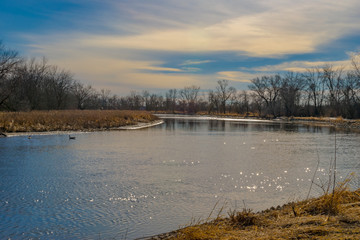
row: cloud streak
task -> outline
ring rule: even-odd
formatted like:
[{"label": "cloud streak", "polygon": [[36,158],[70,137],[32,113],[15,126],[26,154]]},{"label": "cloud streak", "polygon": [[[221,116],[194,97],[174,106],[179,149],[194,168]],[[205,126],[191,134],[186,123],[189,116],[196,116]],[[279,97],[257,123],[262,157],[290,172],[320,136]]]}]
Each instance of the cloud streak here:
[{"label": "cloud streak", "polygon": [[[161,27],[159,31],[157,28],[149,28],[137,34],[127,35],[90,36],[82,40],[83,45],[103,48],[110,47],[148,50],[184,52],[201,52],[234,51],[250,56],[276,56],[290,54],[309,53],[315,51],[319,46],[327,44],[345,34],[349,34],[360,30],[360,26],[354,20],[352,8],[360,9],[360,5],[354,1],[347,1],[348,4],[333,4],[320,1],[309,2],[305,1],[289,6],[280,6],[285,1],[272,1],[278,3],[280,7],[269,7],[264,11],[223,19],[215,23],[211,22],[207,24],[185,24],[171,28]],[[170,21],[167,15],[156,18],[166,22]],[[337,16],[336,18],[329,16]]]},{"label": "cloud streak", "polygon": [[272,65],[267,65],[259,67],[252,68],[247,70],[262,72],[277,72],[286,71],[301,72],[305,72],[309,69],[314,68],[321,68],[325,66],[331,66],[337,68],[341,68],[346,70],[350,70],[351,68],[351,64],[350,60],[346,60],[342,61],[300,61],[284,62],[280,64]]},{"label": "cloud streak", "polygon": [[180,63],[181,66],[192,65],[196,65],[210,63],[215,61],[213,60],[188,60],[184,61],[181,65]]}]

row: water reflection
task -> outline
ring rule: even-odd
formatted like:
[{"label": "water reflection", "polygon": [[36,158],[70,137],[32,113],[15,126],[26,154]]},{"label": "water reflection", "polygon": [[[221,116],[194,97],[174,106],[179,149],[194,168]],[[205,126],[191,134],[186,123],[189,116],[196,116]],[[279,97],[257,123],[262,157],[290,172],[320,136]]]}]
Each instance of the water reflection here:
[{"label": "water reflection", "polygon": [[[185,118],[183,119],[179,117],[174,119],[168,118],[164,119],[166,123],[165,126],[166,130],[171,131],[175,131],[176,129],[180,129],[188,131],[199,131],[220,132],[243,131],[243,132],[264,131],[272,131],[296,132],[319,133],[323,133],[332,134],[335,132],[335,128],[331,127],[326,127],[307,125],[298,124],[291,122],[275,122],[277,121],[269,122],[261,122],[233,121],[229,121],[225,119],[215,120],[211,119],[207,119]],[[349,130],[343,129],[341,130],[337,129],[337,132],[348,133],[353,133]]]},{"label": "water reflection", "polygon": [[208,123],[208,130],[211,131],[225,131],[225,122],[223,121],[210,120]]},{"label": "water reflection", "polygon": [[[189,222],[192,217],[207,217],[212,208],[218,201],[239,202],[245,201],[248,207],[255,211],[304,197],[309,189],[310,181],[315,172],[318,181],[328,178],[329,160],[334,156],[334,135],[332,129],[276,122],[250,122],[208,119],[178,118],[165,120],[165,124],[137,131],[99,132],[76,134],[76,141],[68,141],[68,135],[35,136],[30,140],[25,137],[13,137],[0,140],[0,221],[2,225],[0,239],[25,239],[29,238],[42,239],[94,239],[98,238],[107,239],[115,238],[128,239],[169,231]],[[360,138],[359,133],[337,132],[338,143],[337,158],[339,179],[354,171],[359,172]],[[318,158],[321,165],[316,170]],[[314,189],[313,194],[317,194],[319,189]]]}]

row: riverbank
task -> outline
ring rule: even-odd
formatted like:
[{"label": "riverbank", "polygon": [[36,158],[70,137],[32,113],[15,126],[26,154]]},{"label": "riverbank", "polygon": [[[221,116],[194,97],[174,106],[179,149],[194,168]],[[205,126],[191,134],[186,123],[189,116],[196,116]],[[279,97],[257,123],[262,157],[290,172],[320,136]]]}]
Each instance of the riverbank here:
[{"label": "riverbank", "polygon": [[[346,129],[351,130],[360,131],[360,119],[345,119],[341,117],[283,117],[271,118],[261,117],[255,114],[238,114],[234,113],[220,114],[210,114],[202,112],[200,113],[188,116],[213,119],[216,120],[234,120],[241,121],[239,120],[246,121],[269,121],[290,123],[294,123],[306,125],[328,127],[335,127],[341,129]],[[181,116],[184,114],[179,113],[175,114],[169,114],[172,115],[177,115]],[[166,116],[167,114],[162,113],[156,115],[162,115]]]},{"label": "riverbank", "polygon": [[294,203],[292,202],[280,207],[272,208],[261,212],[255,213],[248,209],[244,209],[238,212],[234,211],[229,211],[226,217],[217,217],[216,219],[200,224],[195,224],[172,232],[145,238],[141,238],[141,240],[153,240],[174,239],[180,240],[225,239],[360,239],[360,188],[356,191],[349,191],[344,188],[339,188],[334,195],[328,194],[315,198]]},{"label": "riverbank", "polygon": [[345,129],[360,130],[360,120],[358,119],[352,120],[348,119],[344,119],[340,117],[336,118],[324,117],[293,117],[289,118],[280,118],[286,121],[294,122],[304,124],[310,125],[325,126],[331,126],[333,127]]},{"label": "riverbank", "polygon": [[145,111],[131,111],[109,110],[68,110],[64,111],[43,111],[21,112],[0,112],[0,132],[7,135],[17,133],[35,133],[54,132],[85,131],[87,132],[92,131],[115,130],[138,129],[155,125],[161,123],[161,120],[157,117]]}]

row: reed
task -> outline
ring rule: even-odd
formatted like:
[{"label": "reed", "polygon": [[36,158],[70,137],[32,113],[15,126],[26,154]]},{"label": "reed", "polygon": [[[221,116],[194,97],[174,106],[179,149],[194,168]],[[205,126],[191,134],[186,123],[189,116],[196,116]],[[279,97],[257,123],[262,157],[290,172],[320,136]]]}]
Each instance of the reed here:
[{"label": "reed", "polygon": [[0,112],[0,132],[10,133],[13,132],[33,132],[56,131],[82,131],[105,130],[138,123],[145,123],[157,120],[157,117],[145,111],[131,111],[109,110],[64,110],[60,111],[43,111],[21,112]]}]

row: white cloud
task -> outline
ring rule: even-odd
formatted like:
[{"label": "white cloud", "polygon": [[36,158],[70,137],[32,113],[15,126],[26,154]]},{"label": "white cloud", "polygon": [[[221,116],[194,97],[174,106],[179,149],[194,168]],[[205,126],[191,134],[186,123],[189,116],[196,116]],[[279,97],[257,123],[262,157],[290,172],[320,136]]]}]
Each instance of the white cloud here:
[{"label": "white cloud", "polygon": [[181,65],[180,63],[181,66],[188,65],[196,65],[208,63],[214,62],[214,60],[188,60],[184,61]]},{"label": "white cloud", "polygon": [[217,73],[217,78],[219,79],[223,79],[236,82],[244,82],[246,83],[252,81],[250,80],[258,76],[258,74],[254,74],[240,71],[222,71]]},{"label": "white cloud", "polygon": [[274,65],[269,65],[247,69],[248,70],[262,72],[269,72],[271,73],[285,71],[301,72],[305,72],[308,70],[307,69],[319,67],[320,68],[326,66],[331,66],[335,68],[342,68],[346,70],[351,68],[351,65],[350,60],[346,60],[342,61],[298,61],[284,62],[280,64]]}]

